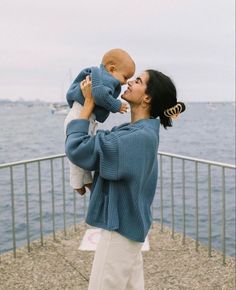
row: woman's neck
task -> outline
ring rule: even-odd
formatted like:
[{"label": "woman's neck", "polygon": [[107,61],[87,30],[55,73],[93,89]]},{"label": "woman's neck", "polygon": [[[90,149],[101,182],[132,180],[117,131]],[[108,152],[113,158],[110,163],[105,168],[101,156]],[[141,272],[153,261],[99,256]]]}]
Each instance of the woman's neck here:
[{"label": "woman's neck", "polygon": [[150,114],[149,111],[145,110],[141,107],[135,107],[137,108],[131,107],[131,123],[133,123],[139,120],[144,119],[148,119],[150,118]]}]

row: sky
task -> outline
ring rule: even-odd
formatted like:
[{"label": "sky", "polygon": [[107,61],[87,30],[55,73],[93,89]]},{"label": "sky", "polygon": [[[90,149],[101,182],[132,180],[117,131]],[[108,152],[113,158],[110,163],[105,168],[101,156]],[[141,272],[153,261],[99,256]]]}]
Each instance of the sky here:
[{"label": "sky", "polygon": [[26,0],[1,0],[0,5],[0,99],[7,99],[16,100],[20,98],[27,100],[43,100],[48,102],[65,101],[65,94],[71,82],[84,67],[99,65],[103,54],[111,48],[121,48],[127,51],[133,58],[136,64],[136,76],[146,69],[150,68],[159,70],[171,77],[177,87],[178,99],[188,102],[210,101],[234,101],[235,97],[235,0],[141,0],[101,0],[97,1],[61,0],[42,0],[38,1]]}]

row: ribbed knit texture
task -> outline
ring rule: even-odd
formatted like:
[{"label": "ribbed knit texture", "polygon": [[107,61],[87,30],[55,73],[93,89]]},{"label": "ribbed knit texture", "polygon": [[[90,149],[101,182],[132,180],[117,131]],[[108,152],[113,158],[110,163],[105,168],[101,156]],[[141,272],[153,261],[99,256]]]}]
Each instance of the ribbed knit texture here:
[{"label": "ribbed knit texture", "polygon": [[94,99],[96,105],[93,112],[96,116],[96,120],[100,122],[104,122],[108,117],[110,112],[114,113],[119,112],[121,105],[121,101],[117,99],[121,91],[121,87],[120,82],[109,73],[107,71],[103,65],[101,64],[99,68],[97,67],[92,67],[82,70],[71,85],[66,95],[67,101],[70,107],[72,107],[74,101],[79,102],[82,106],[84,103],[84,98],[82,92],[80,88],[80,82],[85,79],[87,75],[90,75],[92,82],[92,92]]},{"label": "ribbed knit texture", "polygon": [[156,119],[148,119],[130,123],[124,124],[109,131],[98,131],[96,135],[92,137],[88,135],[89,122],[86,120],[74,120],[69,123],[67,127],[66,153],[69,159],[75,164],[87,170],[95,171],[92,191],[91,193],[86,222],[93,226],[109,230],[114,230],[118,232],[122,235],[132,240],[142,242],[144,241],[150,227],[152,219],[150,208],[154,197],[157,180],[157,152],[159,141],[159,130],[160,122]]}]

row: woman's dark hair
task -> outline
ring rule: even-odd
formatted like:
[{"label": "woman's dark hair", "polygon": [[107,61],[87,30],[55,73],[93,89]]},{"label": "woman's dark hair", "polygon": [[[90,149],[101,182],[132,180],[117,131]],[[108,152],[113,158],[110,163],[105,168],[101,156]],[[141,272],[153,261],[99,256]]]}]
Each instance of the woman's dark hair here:
[{"label": "woman's dark hair", "polygon": [[155,118],[160,117],[160,122],[164,127],[166,129],[172,126],[172,119],[169,117],[164,115],[164,111],[176,105],[177,103],[177,94],[175,86],[173,82],[169,77],[162,73],[158,71],[149,69],[150,70],[146,70],[149,76],[147,83],[146,94],[151,97],[151,101],[150,105],[151,105],[150,113],[151,117]]}]

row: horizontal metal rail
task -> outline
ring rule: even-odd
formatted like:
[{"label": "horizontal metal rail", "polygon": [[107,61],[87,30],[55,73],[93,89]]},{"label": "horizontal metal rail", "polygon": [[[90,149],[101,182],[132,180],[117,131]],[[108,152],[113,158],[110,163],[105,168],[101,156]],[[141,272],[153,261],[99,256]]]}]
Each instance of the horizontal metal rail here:
[{"label": "horizontal metal rail", "polygon": [[31,163],[42,161],[45,161],[53,159],[62,158],[66,156],[65,154],[59,154],[57,155],[53,155],[40,158],[31,159],[27,160],[20,161],[8,163],[0,164],[0,169],[9,167],[14,166],[26,164]]},{"label": "horizontal metal rail", "polygon": [[[202,159],[180,155],[170,153],[159,151],[158,154],[163,156],[174,157],[172,158],[182,159],[190,161],[195,161],[199,163],[210,164],[216,166],[224,167],[225,168],[236,169],[236,165],[226,163],[218,162]],[[64,154],[58,154],[56,155],[52,155],[44,157],[26,160],[8,163],[0,164],[0,169],[3,168],[12,166],[21,165],[27,163],[31,163],[40,161],[44,161],[54,159],[61,158],[67,156]]]},{"label": "horizontal metal rail", "polygon": [[236,169],[236,165],[225,163],[218,162],[202,159],[195,158],[193,157],[189,157],[181,155],[174,154],[165,152],[159,152],[160,155],[165,156],[172,157],[178,159],[191,161],[199,163],[208,164],[215,166],[217,166],[232,169]]}]

